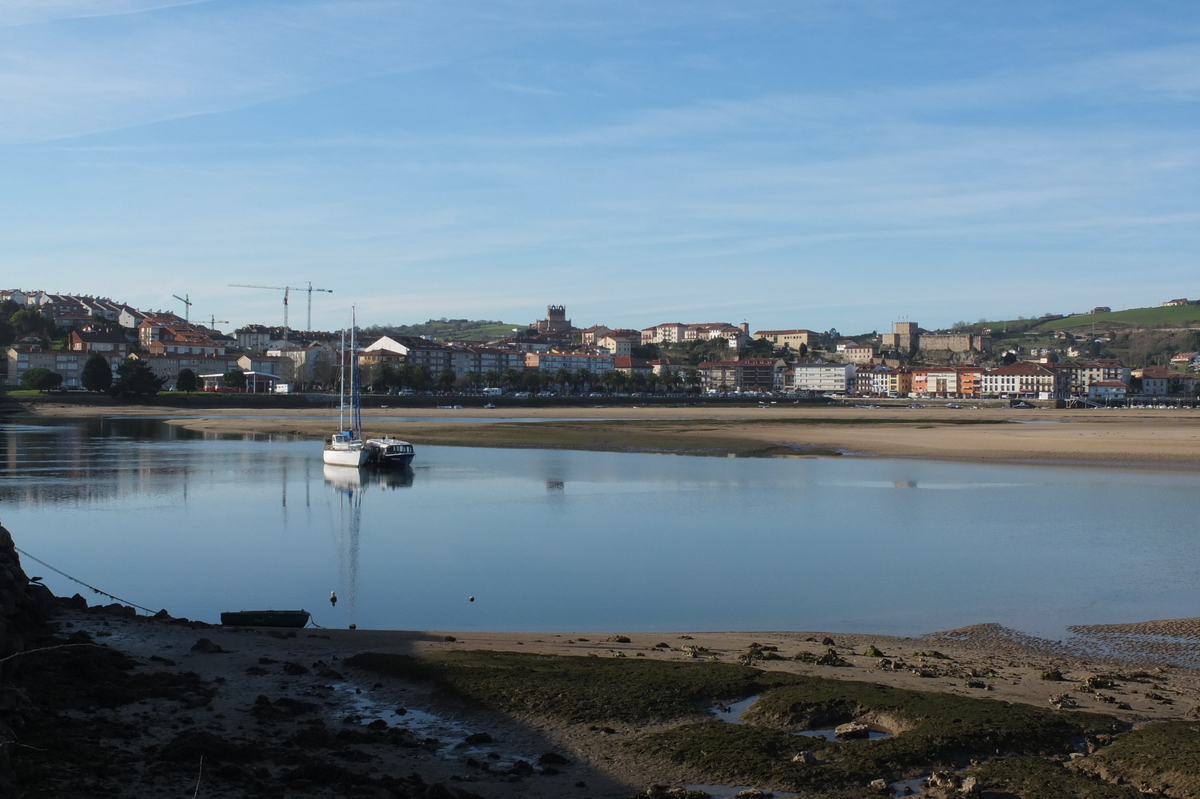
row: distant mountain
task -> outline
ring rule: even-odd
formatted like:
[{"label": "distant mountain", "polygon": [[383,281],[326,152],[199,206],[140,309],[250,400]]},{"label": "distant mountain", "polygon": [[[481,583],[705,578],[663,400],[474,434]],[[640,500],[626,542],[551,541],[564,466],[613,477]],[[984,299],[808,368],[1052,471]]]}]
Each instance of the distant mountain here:
[{"label": "distant mountain", "polygon": [[391,326],[374,326],[363,329],[366,334],[380,336],[427,336],[439,340],[478,341],[491,341],[511,335],[514,329],[524,330],[528,326],[485,320],[449,319],[443,318],[439,320],[430,320],[423,324]]}]

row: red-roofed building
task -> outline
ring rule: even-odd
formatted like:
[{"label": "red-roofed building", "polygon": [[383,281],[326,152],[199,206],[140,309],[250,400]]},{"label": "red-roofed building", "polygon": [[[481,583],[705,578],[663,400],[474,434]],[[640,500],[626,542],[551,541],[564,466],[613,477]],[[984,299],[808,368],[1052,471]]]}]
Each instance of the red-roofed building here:
[{"label": "red-roofed building", "polygon": [[981,385],[982,394],[986,396],[999,396],[1050,399],[1065,398],[1069,391],[1069,380],[1066,374],[1048,365],[1024,361],[1019,361],[1011,365],[985,371],[982,376]]}]

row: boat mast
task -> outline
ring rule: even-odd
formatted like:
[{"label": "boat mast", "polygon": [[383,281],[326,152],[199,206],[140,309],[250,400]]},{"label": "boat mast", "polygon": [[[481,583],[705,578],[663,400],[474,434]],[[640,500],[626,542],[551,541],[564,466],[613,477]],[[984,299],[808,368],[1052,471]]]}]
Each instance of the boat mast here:
[{"label": "boat mast", "polygon": [[352,305],[351,348],[351,380],[352,402],[352,431],[354,440],[362,440],[361,403],[361,397],[357,367],[356,324],[355,309]]},{"label": "boat mast", "polygon": [[341,344],[339,356],[339,431],[345,431],[344,414],[345,404],[345,330],[344,327],[341,336]]}]

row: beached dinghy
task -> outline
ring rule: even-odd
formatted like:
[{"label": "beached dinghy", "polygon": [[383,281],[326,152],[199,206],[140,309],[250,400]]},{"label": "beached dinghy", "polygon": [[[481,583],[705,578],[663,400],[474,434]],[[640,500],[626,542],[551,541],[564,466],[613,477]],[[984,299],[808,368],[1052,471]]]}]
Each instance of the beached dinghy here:
[{"label": "beached dinghy", "polygon": [[303,628],[309,623],[310,613],[302,609],[300,610],[268,610],[225,612],[221,613],[221,624],[228,626],[284,627],[293,628]]}]

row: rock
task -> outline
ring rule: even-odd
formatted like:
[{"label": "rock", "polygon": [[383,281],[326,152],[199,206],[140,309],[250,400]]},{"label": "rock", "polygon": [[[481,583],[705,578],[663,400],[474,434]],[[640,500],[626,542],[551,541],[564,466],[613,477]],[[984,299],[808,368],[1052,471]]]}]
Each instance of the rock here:
[{"label": "rock", "polygon": [[838,667],[851,665],[846,661],[840,657],[836,651],[832,649],[828,649],[826,653],[819,657],[816,661],[817,665]]},{"label": "rock", "polygon": [[228,653],[230,652],[207,638],[202,638],[190,648],[192,652],[207,654],[213,654]]},{"label": "rock", "polygon": [[796,753],[791,759],[791,763],[796,763],[804,765],[817,765],[817,760],[811,751],[805,750]]},{"label": "rock", "polygon": [[283,669],[284,673],[293,676],[297,676],[309,673],[309,669],[301,664],[293,662],[288,662],[284,664]]},{"label": "rock", "polygon": [[76,593],[66,601],[69,607],[76,610],[87,610],[89,606],[86,599],[80,594]]},{"label": "rock", "polygon": [[878,658],[882,658],[886,656],[883,652],[873,645],[869,645],[864,652],[864,656]]},{"label": "rock", "polygon": [[605,642],[620,643],[631,643],[631,639],[629,637],[622,635],[613,635],[605,639]]},{"label": "rock", "polygon": [[821,645],[829,647],[836,646],[835,641],[830,637],[826,636],[821,640]]},{"label": "rock", "polygon": [[976,796],[980,795],[980,788],[976,777],[972,776],[962,777],[955,773],[942,771],[932,773],[926,781],[925,794],[938,799],[951,799],[955,797]]},{"label": "rock", "polygon": [[887,795],[891,795],[891,789],[885,779],[875,779],[868,784],[868,788],[873,791],[880,794]]},{"label": "rock", "polygon": [[457,640],[455,636],[451,635],[446,635],[443,639],[444,642],[456,642]]},{"label": "rock", "polygon": [[543,766],[550,765],[565,765],[571,762],[563,756],[553,752],[545,752],[538,759],[538,764]]},{"label": "rock", "polygon": [[482,732],[469,735],[464,739],[465,743],[472,746],[490,743],[492,743],[493,739],[491,735],[485,732]]},{"label": "rock", "polygon": [[1050,705],[1056,709],[1060,709],[1078,708],[1078,703],[1066,693],[1053,696],[1048,700]]},{"label": "rock", "polygon": [[864,739],[869,737],[870,729],[868,725],[856,722],[850,722],[837,726],[834,731],[837,738],[841,740],[856,739]]}]

